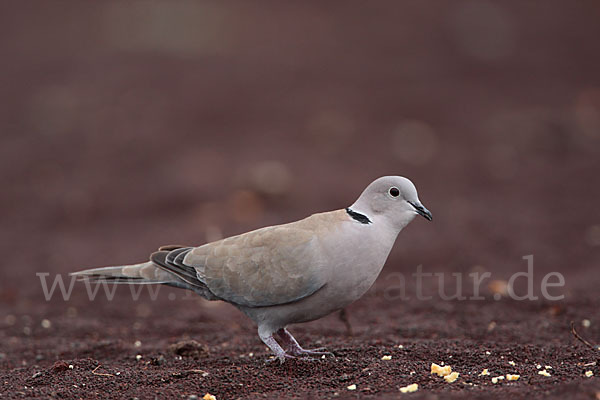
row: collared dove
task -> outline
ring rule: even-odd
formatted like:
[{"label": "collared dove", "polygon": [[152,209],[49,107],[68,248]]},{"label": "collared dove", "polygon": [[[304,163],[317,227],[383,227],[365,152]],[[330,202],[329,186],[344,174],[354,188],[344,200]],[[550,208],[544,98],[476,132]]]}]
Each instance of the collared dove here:
[{"label": "collared dove", "polygon": [[[432,221],[432,215],[419,200],[415,186],[409,179],[398,176],[386,176],[373,181],[349,208],[316,214],[295,222],[263,228],[196,247],[166,246],[151,255],[150,261],[133,265],[96,268],[72,274],[94,282],[109,282],[135,284],[164,284],[191,290],[209,300],[222,300],[233,304],[257,324],[259,337],[280,361],[302,355],[327,354],[318,350],[304,350],[286,329],[287,325],[315,320],[341,309],[358,299],[371,287],[382,269],[399,232],[419,214]],[[275,341],[274,333],[281,341]]]}]

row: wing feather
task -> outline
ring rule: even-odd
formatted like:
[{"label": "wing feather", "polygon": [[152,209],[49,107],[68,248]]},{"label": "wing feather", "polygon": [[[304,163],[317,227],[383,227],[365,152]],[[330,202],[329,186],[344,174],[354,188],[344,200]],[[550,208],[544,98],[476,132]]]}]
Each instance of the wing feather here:
[{"label": "wing feather", "polygon": [[253,307],[269,306],[294,302],[311,295],[324,286],[326,282],[320,248],[317,229],[302,221],[294,223],[264,228],[195,248],[186,254],[183,263],[196,269],[198,278],[217,296],[227,301],[241,305]]}]

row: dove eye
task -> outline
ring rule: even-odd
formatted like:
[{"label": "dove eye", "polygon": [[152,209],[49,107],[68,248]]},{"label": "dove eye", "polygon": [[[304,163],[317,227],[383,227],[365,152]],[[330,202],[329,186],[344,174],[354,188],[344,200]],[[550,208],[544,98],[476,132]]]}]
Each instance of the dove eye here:
[{"label": "dove eye", "polygon": [[389,193],[392,197],[396,197],[399,196],[400,193],[398,188],[394,187],[393,187],[389,189]]}]

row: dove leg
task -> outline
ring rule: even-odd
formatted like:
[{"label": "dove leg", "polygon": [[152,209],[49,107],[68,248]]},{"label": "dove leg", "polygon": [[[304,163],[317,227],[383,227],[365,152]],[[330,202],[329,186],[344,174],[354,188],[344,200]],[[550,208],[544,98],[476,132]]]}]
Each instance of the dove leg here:
[{"label": "dove leg", "polygon": [[297,355],[333,355],[331,352],[323,351],[322,352],[323,348],[313,349],[303,349],[298,343],[294,337],[284,328],[283,328],[276,332],[281,339],[286,349],[288,354]]},{"label": "dove leg", "polygon": [[277,358],[282,365],[286,358],[295,358],[294,356],[286,353],[286,352],[273,337],[272,333],[259,328],[258,332],[259,336],[263,343],[269,347],[269,348]]}]

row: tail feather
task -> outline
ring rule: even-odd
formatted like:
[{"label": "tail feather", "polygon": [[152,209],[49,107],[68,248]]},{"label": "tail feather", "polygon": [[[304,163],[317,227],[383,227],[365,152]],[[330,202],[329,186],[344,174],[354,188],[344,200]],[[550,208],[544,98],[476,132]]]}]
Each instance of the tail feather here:
[{"label": "tail feather", "polygon": [[181,246],[164,246],[151,256],[151,261],[132,265],[102,267],[83,270],[69,274],[82,280],[94,283],[139,284],[163,284],[193,291],[209,300],[220,300],[203,282],[199,280],[193,267],[183,264],[183,258],[190,248],[181,248]]},{"label": "tail feather", "polygon": [[83,280],[87,280],[94,283],[99,282],[104,282],[128,284],[180,284],[181,280],[174,275],[158,267],[152,261],[133,265],[103,267],[84,270],[69,274]]}]

